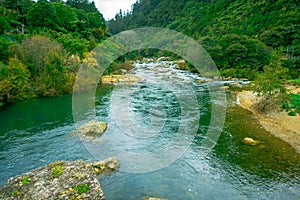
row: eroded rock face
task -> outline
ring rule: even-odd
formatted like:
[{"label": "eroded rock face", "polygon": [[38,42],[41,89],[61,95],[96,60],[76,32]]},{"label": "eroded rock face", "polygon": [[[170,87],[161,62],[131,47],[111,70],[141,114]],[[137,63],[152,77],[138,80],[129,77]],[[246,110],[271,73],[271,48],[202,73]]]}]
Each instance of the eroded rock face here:
[{"label": "eroded rock face", "polygon": [[4,186],[0,188],[0,199],[28,199],[32,200],[43,199],[96,199],[103,200],[105,197],[93,167],[82,161],[67,162],[65,161],[58,161],[15,177],[10,178]]},{"label": "eroded rock face", "polygon": [[107,127],[107,122],[98,122],[94,120],[91,120],[91,121],[81,126],[73,132],[85,136],[98,137],[100,136],[106,131]]}]

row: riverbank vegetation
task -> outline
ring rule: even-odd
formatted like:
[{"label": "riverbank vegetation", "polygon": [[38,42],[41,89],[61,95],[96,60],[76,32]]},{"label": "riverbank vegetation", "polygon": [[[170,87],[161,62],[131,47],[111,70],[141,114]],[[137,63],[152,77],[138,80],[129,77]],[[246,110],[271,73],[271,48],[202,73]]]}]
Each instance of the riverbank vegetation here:
[{"label": "riverbank vegetation", "polygon": [[300,54],[300,45],[299,35],[300,26],[298,22],[300,17],[300,5],[298,1],[282,0],[278,1],[266,0],[268,1],[240,0],[234,1],[228,0],[206,1],[190,0],[186,1],[158,0],[140,0],[134,4],[131,11],[126,13],[121,11],[111,20],[108,23],[111,33],[114,34],[128,29],[146,26],[164,27],[176,30],[194,38],[201,43],[211,56],[220,70],[223,76],[241,77],[250,79],[254,78],[256,73],[263,71],[264,66],[269,65],[272,51],[276,49],[281,52],[280,58],[282,62],[282,66],[288,69],[288,75],[293,79],[299,78]]},{"label": "riverbank vegetation", "polygon": [[109,35],[106,23],[102,15],[95,6],[94,2],[90,2],[86,0],[77,1],[73,0],[69,0],[65,2],[58,0],[39,0],[36,2],[29,0],[4,0],[0,2],[0,100],[1,105],[35,97],[46,97],[59,95],[72,92],[76,74],[80,66],[93,66],[92,60],[88,58],[92,56],[91,50]]}]

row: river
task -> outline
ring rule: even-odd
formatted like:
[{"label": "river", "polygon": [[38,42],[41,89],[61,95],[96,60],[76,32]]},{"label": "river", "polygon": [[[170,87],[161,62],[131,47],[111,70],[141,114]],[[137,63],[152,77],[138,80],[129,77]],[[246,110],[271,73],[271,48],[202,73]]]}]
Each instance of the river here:
[{"label": "river", "polygon": [[[107,199],[145,199],[150,196],[172,199],[300,199],[300,156],[287,144],[271,135],[262,128],[250,112],[235,105],[231,95],[227,94],[226,120],[216,144],[210,152],[202,154],[203,142],[210,124],[212,104],[218,104],[210,96],[209,83],[219,87],[216,82],[202,83],[196,80],[198,75],[185,71],[177,70],[163,62],[162,63],[138,64],[134,73],[143,79],[141,83],[128,84],[116,86],[106,85],[99,86],[95,95],[95,100],[97,120],[108,122],[108,129],[100,139],[90,140],[83,140],[71,133],[75,128],[72,111],[72,95],[67,95],[54,98],[37,99],[10,105],[0,111],[0,185],[4,184],[8,178],[58,160],[72,160],[83,159],[87,161],[92,161],[118,154],[122,156],[120,170],[100,179],[101,184]],[[184,91],[185,88],[192,88],[196,96],[196,107],[184,113],[180,96],[186,97],[185,102],[194,100],[184,92],[174,92],[174,88]],[[261,141],[258,146],[250,146],[242,143],[243,137],[251,137]],[[169,154],[159,154],[159,150],[170,143],[177,148],[172,148],[173,154],[168,159]],[[122,108],[129,109],[129,118],[134,120],[139,126],[133,128],[129,120],[122,117]],[[133,159],[126,160],[132,152],[139,156],[139,161],[143,168],[139,168]],[[188,124],[192,127],[184,127],[187,131],[178,137],[181,122]],[[150,162],[147,156],[148,152],[159,155]],[[190,119],[191,114],[200,117],[199,124]],[[190,142],[184,143],[184,149],[176,145],[183,143],[185,137]],[[193,126],[198,127],[195,133],[192,132]],[[147,135],[144,126],[151,134]],[[177,154],[176,149],[182,151]]]}]

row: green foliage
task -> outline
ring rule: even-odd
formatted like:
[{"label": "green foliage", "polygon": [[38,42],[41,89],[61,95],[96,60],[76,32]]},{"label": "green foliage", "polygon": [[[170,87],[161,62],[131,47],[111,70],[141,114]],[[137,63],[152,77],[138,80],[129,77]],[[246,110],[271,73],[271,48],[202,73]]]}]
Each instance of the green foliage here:
[{"label": "green foliage", "polygon": [[48,2],[45,0],[38,0],[38,2],[37,3],[32,5],[29,10],[27,14],[27,19],[28,23],[32,30],[33,30],[37,28],[46,28],[55,29],[57,28],[56,21],[57,20],[56,16],[56,12],[55,8],[52,3]]},{"label": "green foliage", "polygon": [[3,34],[5,30],[9,30],[10,27],[5,17],[1,16],[0,17],[0,34]]},{"label": "green foliage", "polygon": [[201,44],[207,51],[215,62],[218,68],[220,69],[223,76],[227,76],[242,77],[250,79],[253,79],[256,72],[261,70],[265,65],[269,64],[270,56],[272,49],[257,39],[253,39],[246,36],[240,36],[236,34],[228,34],[230,35],[225,35],[219,38],[217,37],[212,37],[208,36],[200,38],[199,41]]},{"label": "green foliage", "polygon": [[88,26],[90,28],[104,28],[105,30],[106,26],[105,21],[102,14],[99,12],[95,12],[91,13],[87,13],[88,19],[89,19]]},{"label": "green foliage", "polygon": [[296,112],[292,111],[291,111],[287,114],[290,116],[296,116],[298,114]]},{"label": "green foliage", "polygon": [[14,58],[10,58],[7,66],[3,65],[0,65],[0,102],[7,103],[8,103],[29,98],[28,89],[28,84],[30,73],[24,64],[21,63],[18,59]]},{"label": "green foliage", "polygon": [[52,169],[52,171],[53,177],[56,178],[62,175],[63,173],[63,166],[62,165],[58,165],[56,166]]},{"label": "green foliage", "polygon": [[63,65],[63,59],[59,53],[54,51],[49,51],[48,54],[45,59],[46,68],[45,69],[40,75],[37,79],[37,86],[38,84],[37,91],[40,96],[57,96],[66,93],[67,87],[66,89],[66,84],[68,81],[68,74],[64,66]]},{"label": "green foliage", "polygon": [[73,188],[79,195],[83,193],[85,193],[90,189],[89,186],[90,185],[84,184],[79,184],[79,185]]},{"label": "green foliage", "polygon": [[287,82],[291,83],[295,83],[294,84],[300,85],[300,78],[296,79],[290,80]]},{"label": "green foliage", "polygon": [[78,19],[76,14],[75,9],[61,2],[57,2],[53,3],[56,12],[57,20],[56,19],[58,26],[66,32],[73,31],[74,29],[73,25],[74,26],[77,23]]},{"label": "green foliage", "polygon": [[270,65],[264,67],[264,72],[257,75],[254,82],[253,91],[258,93],[259,96],[260,94],[263,98],[262,102],[258,105],[258,108],[262,111],[263,111],[267,112],[278,108],[278,106],[289,99],[286,89],[284,85],[284,81],[286,77],[288,70],[288,69],[282,67],[281,65],[280,56],[276,50],[272,54]]},{"label": "green foliage", "polygon": [[56,51],[61,57],[63,53],[63,49],[62,45],[51,41],[49,38],[42,36],[36,35],[36,36],[25,38],[22,42],[20,46],[15,46],[12,53],[19,58],[22,62],[28,66],[33,76],[36,76],[42,73],[46,68],[46,59],[48,55],[49,57],[49,52],[54,51]]},{"label": "green foliage", "polygon": [[75,37],[70,34],[62,34],[64,35],[60,35],[60,37],[56,39],[58,42],[63,44],[64,48],[72,54],[76,54],[80,56],[81,57],[83,57],[83,54],[88,50],[90,45],[89,41],[83,38],[77,37]]},{"label": "green foliage", "polygon": [[24,177],[24,179],[23,177],[21,181],[22,185],[25,185],[29,183],[30,182],[30,178],[28,177]]},{"label": "green foliage", "polygon": [[275,96],[282,93],[286,93],[286,89],[284,86],[283,80],[286,78],[286,75],[288,71],[287,69],[282,67],[280,59],[275,50],[272,54],[272,59],[270,65],[264,67],[264,73],[258,74],[255,81],[254,91],[257,92],[262,95],[271,96]]},{"label": "green foliage", "polygon": [[[9,34],[1,34],[0,39],[0,106],[17,101],[38,96],[54,96],[72,92],[74,83],[79,67],[87,67],[97,74],[98,73],[87,52],[96,47],[98,43],[108,36],[106,23],[102,15],[97,9],[94,2],[90,2],[87,0],[70,0],[66,2],[61,0],[39,0],[35,1],[27,0],[0,0],[0,34],[9,31]],[[92,79],[83,80],[82,90],[86,85]]]},{"label": "green foliage", "polygon": [[300,76],[300,57],[298,58],[286,58],[282,60],[282,66],[289,69],[289,74],[290,78],[295,79],[299,78]]},{"label": "green foliage", "polygon": [[97,9],[93,0],[91,3],[87,0],[67,0],[66,3],[66,4],[71,6],[75,8],[84,10],[86,13],[93,12],[97,12]]},{"label": "green foliage", "polygon": [[0,61],[5,62],[3,63],[7,63],[8,59],[9,51],[8,52],[9,46],[9,41],[5,38],[0,37]]},{"label": "green foliage", "polygon": [[300,95],[296,94],[290,94],[290,99],[288,101],[284,101],[282,105],[282,108],[286,110],[290,116],[296,116],[297,112],[300,116]]},{"label": "green foliage", "polygon": [[20,190],[17,189],[13,191],[12,194],[14,196],[16,196],[20,194]]}]

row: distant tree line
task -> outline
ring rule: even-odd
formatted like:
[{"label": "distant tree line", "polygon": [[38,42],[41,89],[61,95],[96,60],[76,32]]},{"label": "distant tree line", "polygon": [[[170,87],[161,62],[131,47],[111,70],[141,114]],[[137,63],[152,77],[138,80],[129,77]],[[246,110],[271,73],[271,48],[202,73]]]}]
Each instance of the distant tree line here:
[{"label": "distant tree line", "polygon": [[[279,50],[278,56],[282,57],[282,66],[289,69],[289,74],[291,78],[299,78],[300,70],[300,26],[299,22],[300,16],[300,2],[297,0],[268,0],[262,1],[250,0],[246,1],[242,0],[176,0],[139,0],[132,6],[132,10],[124,15],[122,15],[122,11],[116,14],[115,18],[108,21],[109,30],[113,34],[129,29],[146,26],[155,27],[164,27],[176,30],[194,38],[200,42],[210,54],[214,60],[224,76],[233,76],[244,77],[252,79],[257,71],[262,71],[264,66],[269,64],[272,50]],[[284,57],[288,48],[293,49],[293,57]]]}]

